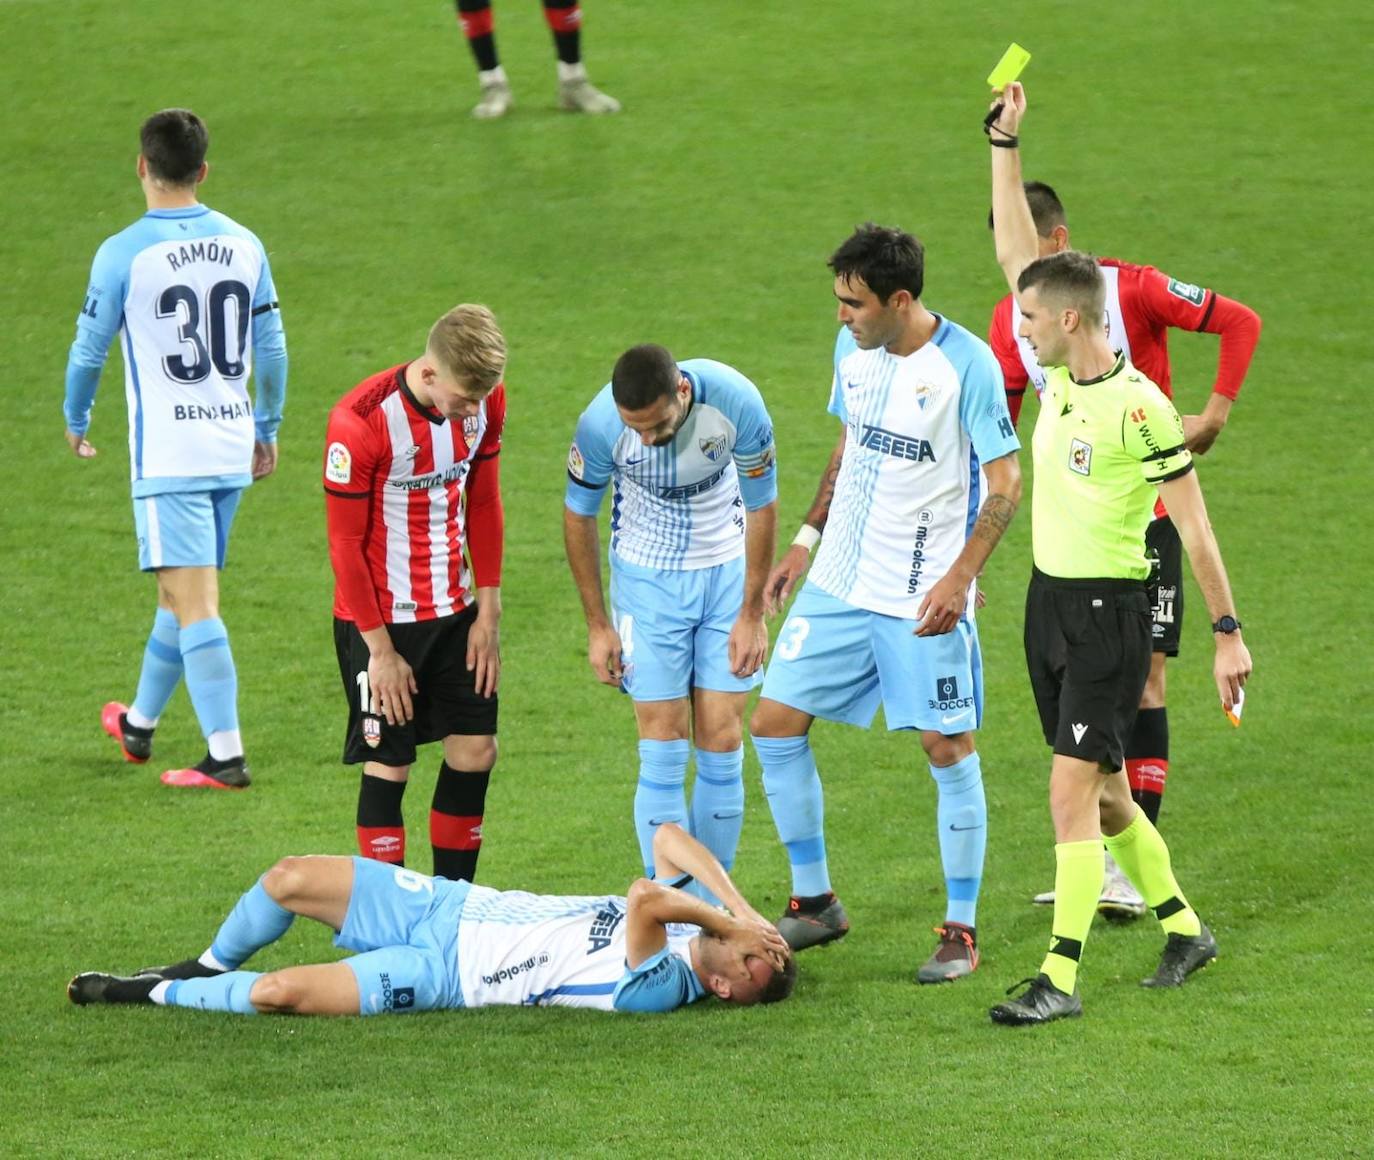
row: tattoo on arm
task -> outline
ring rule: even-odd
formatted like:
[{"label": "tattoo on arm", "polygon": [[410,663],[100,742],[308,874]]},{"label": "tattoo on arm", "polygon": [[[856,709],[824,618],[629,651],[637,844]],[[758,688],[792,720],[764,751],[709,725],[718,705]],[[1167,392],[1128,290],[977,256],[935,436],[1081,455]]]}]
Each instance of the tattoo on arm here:
[{"label": "tattoo on arm", "polygon": [[834,452],[822,478],[812,505],[807,515],[805,522],[823,532],[834,496],[836,484],[842,463],[843,447]]},{"label": "tattoo on arm", "polygon": [[986,500],[978,516],[973,529],[972,535],[988,544],[990,550],[998,543],[1009,526],[1017,509],[1017,504],[1009,498],[1000,494],[992,494]]}]

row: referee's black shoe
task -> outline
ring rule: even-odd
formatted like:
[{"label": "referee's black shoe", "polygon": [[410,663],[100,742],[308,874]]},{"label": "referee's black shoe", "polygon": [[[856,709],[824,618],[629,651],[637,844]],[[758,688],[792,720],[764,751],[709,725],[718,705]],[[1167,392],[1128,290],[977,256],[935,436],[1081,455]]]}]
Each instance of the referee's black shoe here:
[{"label": "referee's black shoe", "polygon": [[1153,976],[1141,980],[1141,985],[1150,988],[1165,988],[1181,986],[1192,973],[1208,965],[1217,957],[1218,951],[1216,940],[1206,925],[1202,923],[1199,935],[1189,936],[1170,932],[1157,969]]},{"label": "referee's black shoe", "polygon": [[1032,979],[1024,979],[1007,990],[1009,995],[1018,987],[1025,986],[1025,990],[1017,997],[991,1008],[989,1014],[993,1022],[1005,1025],[1025,1025],[1045,1023],[1063,1018],[1082,1016],[1082,1005],[1077,995],[1065,993],[1057,988],[1043,972]]},{"label": "referee's black shoe", "polygon": [[150,976],[131,978],[96,972],[87,972],[76,975],[69,983],[67,989],[68,998],[74,1005],[87,1005],[97,1003],[149,1003],[151,992],[160,980]]}]

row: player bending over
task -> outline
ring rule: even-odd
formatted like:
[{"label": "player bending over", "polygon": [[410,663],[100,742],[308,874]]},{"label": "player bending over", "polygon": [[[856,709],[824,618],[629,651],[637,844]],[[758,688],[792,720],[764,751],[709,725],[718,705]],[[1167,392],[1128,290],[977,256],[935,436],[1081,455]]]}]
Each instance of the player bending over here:
[{"label": "player bending over", "polygon": [[[97,973],[78,974],[67,987],[73,1003],[148,1003],[250,1014],[362,1015],[498,1005],[562,1005],[637,1012],[668,1011],[711,995],[739,1006],[786,999],[795,983],[795,963],[778,931],[747,903],[716,859],[678,825],[664,824],[655,835],[655,862],[661,878],[682,885],[694,877],[729,907],[730,914],[659,881],[640,878],[625,896],[556,896],[497,890],[420,874],[360,857],[287,857],[276,864],[238,901],[207,951],[197,958],[126,977]],[[261,973],[239,969],[255,952],[284,935],[297,914],[333,927],[336,945],[359,952],[342,961]]]}]

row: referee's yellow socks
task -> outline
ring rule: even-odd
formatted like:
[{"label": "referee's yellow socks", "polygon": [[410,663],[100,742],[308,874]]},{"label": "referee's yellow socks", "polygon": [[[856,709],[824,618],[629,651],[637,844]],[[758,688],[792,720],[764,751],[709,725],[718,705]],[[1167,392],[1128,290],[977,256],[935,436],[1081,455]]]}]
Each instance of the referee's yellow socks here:
[{"label": "referee's yellow socks", "polygon": [[1201,928],[1200,919],[1185,899],[1173,874],[1167,845],[1142,810],[1138,809],[1134,819],[1122,832],[1112,837],[1104,837],[1106,848],[1139,891],[1158,918],[1165,932],[1193,936],[1199,935]]},{"label": "referee's yellow socks", "polygon": [[1056,859],[1055,895],[1051,946],[1040,969],[1060,991],[1074,993],[1080,956],[1095,914],[1104,879],[1104,852],[1101,840],[1058,843],[1055,848]]}]

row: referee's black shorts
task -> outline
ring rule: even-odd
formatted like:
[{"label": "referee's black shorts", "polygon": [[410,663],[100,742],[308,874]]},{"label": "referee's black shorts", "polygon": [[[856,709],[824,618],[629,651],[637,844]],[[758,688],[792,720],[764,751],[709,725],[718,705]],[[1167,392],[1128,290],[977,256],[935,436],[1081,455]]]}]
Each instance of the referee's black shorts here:
[{"label": "referee's black shorts", "polygon": [[1178,657],[1184,608],[1183,555],[1181,539],[1176,527],[1167,515],[1150,521],[1145,538],[1146,553],[1153,566],[1147,583],[1152,615],[1152,650],[1170,657]]},{"label": "referee's black shorts", "polygon": [[460,612],[432,620],[386,626],[396,649],[412,668],[419,693],[412,694],[413,718],[408,724],[391,726],[371,703],[367,674],[370,651],[353,622],[334,618],[334,634],[339,668],[349,708],[343,760],[346,765],[371,761],[394,767],[409,766],[415,762],[417,746],[455,735],[495,735],[497,730],[498,696],[484,697],[476,692],[475,674],[466,669],[467,635],[478,611],[474,605]]},{"label": "referee's black shorts", "polygon": [[1034,569],[1027,596],[1024,643],[1031,684],[1046,740],[1055,753],[1094,762],[1113,772],[1122,768],[1125,741],[1131,731],[1150,668],[1152,645],[1150,605],[1144,582],[1120,579],[1062,579],[1048,576]]}]

